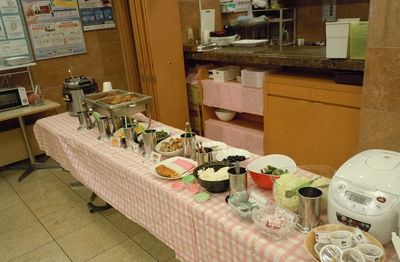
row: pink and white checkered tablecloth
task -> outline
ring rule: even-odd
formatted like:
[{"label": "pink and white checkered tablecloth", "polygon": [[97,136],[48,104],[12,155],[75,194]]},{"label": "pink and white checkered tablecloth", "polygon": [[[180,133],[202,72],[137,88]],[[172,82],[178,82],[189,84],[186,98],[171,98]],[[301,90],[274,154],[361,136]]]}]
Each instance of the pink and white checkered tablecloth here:
[{"label": "pink and white checkered tablecloth", "polygon": [[[34,127],[34,132],[41,149],[72,173],[74,177],[130,219],[140,224],[173,249],[180,260],[193,262],[200,261],[208,262],[227,261],[248,262],[265,261],[312,261],[303,247],[304,235],[296,231],[288,240],[277,242],[269,239],[256,230],[254,224],[244,222],[232,214],[230,208],[224,201],[226,194],[212,194],[211,199],[204,203],[198,203],[192,199],[192,194],[187,190],[176,192],[171,189],[172,181],[161,179],[151,174],[149,168],[153,163],[132,151],[111,146],[109,141],[97,141],[98,132],[96,128],[85,132],[77,131],[78,119],[65,113],[38,120]],[[386,249],[386,255],[395,261],[393,246],[389,245]],[[250,190],[255,189],[254,183],[249,179]],[[272,199],[271,191],[263,191],[268,197]],[[172,133],[180,133],[179,129],[172,129]]]}]

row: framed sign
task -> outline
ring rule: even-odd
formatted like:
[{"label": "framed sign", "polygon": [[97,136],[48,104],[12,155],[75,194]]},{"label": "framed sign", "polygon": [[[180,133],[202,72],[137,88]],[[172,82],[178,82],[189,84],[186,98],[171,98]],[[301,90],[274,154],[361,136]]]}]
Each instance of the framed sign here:
[{"label": "framed sign", "polygon": [[0,55],[4,58],[12,57],[17,56],[28,56],[32,61],[33,59],[32,51],[29,42],[29,37],[25,26],[24,17],[20,4],[17,0],[1,0],[0,3]]},{"label": "framed sign", "polygon": [[79,5],[83,26],[84,31],[95,30],[100,29],[115,28],[114,15],[113,17],[112,0],[79,0]]},{"label": "framed sign", "polygon": [[35,57],[38,60],[77,54],[85,53],[87,52],[80,18],[77,0],[43,0],[39,1],[33,0],[21,0],[22,5]]}]

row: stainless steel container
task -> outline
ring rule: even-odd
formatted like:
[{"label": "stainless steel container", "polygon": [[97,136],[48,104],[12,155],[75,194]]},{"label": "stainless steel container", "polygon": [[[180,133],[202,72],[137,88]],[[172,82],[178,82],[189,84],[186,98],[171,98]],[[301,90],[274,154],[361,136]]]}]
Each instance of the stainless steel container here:
[{"label": "stainless steel container", "polygon": [[79,76],[81,77],[68,78],[64,80],[63,87],[63,99],[66,103],[68,111],[71,115],[75,115],[79,112],[85,111],[83,104],[83,97],[87,94],[93,93],[97,91],[97,85],[92,78],[88,78],[84,76]]},{"label": "stainless steel container", "polygon": [[132,145],[134,142],[135,137],[135,133],[134,126],[133,126],[130,124],[129,124],[125,126],[124,127],[125,138],[127,149],[132,149]]},{"label": "stainless steel container", "polygon": [[104,116],[102,117],[100,117],[98,121],[97,119],[97,124],[99,132],[100,133],[98,138],[96,139],[103,141],[110,140],[111,136],[111,130],[109,122],[108,117]]},{"label": "stainless steel container", "polygon": [[77,112],[78,117],[80,126],[78,128],[79,131],[83,131],[88,130],[93,128],[94,126],[87,112],[85,111],[81,111],[83,112]]},{"label": "stainless steel container", "polygon": [[204,148],[205,152],[199,152],[199,150],[196,151],[196,161],[198,164],[199,165],[205,164],[213,161],[214,160],[212,152],[213,150],[210,148]]},{"label": "stainless steel container", "polygon": [[240,167],[239,169],[239,173],[237,173],[237,171],[235,167],[231,167],[233,168],[228,169],[229,177],[230,188],[229,189],[229,196],[232,197],[230,196],[236,195],[240,203],[241,202],[247,202],[247,171],[244,167]]},{"label": "stainless steel container", "polygon": [[195,134],[193,133],[185,133],[180,136],[182,140],[183,154],[183,155],[185,158],[189,158],[193,160],[196,160],[196,145]]},{"label": "stainless steel container", "polygon": [[111,117],[114,128],[114,132],[115,131],[122,127],[122,123],[121,118],[127,116],[131,116],[136,113],[143,112],[146,114],[149,119],[149,127],[151,123],[151,112],[150,110],[152,97],[124,90],[114,89],[115,90],[104,92],[87,95],[82,99],[88,109],[89,110],[93,110],[98,113],[107,116]]},{"label": "stainless steel container", "polygon": [[297,225],[297,229],[301,232],[305,233],[310,231],[313,227],[319,226],[320,222],[320,203],[322,195],[322,191],[320,189],[313,187],[303,187],[298,190],[299,196],[299,211],[298,213],[299,217],[299,221]]},{"label": "stainless steel container", "polygon": [[155,148],[157,142],[156,135],[156,130],[150,129],[148,129],[143,132],[142,133],[143,139],[144,153],[144,157],[149,158],[151,153]]}]

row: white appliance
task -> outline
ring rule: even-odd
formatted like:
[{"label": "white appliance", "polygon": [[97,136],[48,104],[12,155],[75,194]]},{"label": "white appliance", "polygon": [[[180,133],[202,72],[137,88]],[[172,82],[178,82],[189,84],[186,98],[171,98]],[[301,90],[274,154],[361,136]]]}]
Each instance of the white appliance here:
[{"label": "white appliance", "polygon": [[360,153],[347,160],[338,170],[332,179],[329,188],[328,217],[329,223],[341,223],[357,227],[372,234],[384,244],[390,242],[391,238],[391,232],[398,232],[400,203],[400,153],[388,150],[372,149]]},{"label": "white appliance", "polygon": [[215,81],[219,81],[224,82],[230,81],[236,79],[236,78],[240,73],[240,67],[238,66],[224,66],[226,67],[221,67],[210,70],[209,71],[209,78],[211,78]]}]

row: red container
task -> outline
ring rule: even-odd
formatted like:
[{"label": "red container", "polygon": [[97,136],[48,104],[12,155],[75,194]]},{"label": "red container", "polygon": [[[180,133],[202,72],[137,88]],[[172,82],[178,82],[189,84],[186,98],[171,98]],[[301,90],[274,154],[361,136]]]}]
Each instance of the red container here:
[{"label": "red container", "polygon": [[250,175],[255,183],[260,187],[265,189],[272,190],[273,186],[274,180],[279,178],[279,176],[271,175],[267,174],[263,174],[250,171],[249,170]]},{"label": "red container", "polygon": [[274,181],[280,177],[276,175],[262,174],[261,170],[269,165],[273,166],[277,168],[287,169],[292,172],[296,169],[296,164],[293,159],[287,156],[278,154],[273,154],[271,155],[263,156],[251,162],[247,167],[248,172],[252,178],[255,183],[260,187],[268,190],[272,190]]}]

